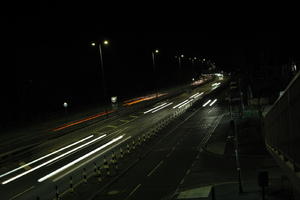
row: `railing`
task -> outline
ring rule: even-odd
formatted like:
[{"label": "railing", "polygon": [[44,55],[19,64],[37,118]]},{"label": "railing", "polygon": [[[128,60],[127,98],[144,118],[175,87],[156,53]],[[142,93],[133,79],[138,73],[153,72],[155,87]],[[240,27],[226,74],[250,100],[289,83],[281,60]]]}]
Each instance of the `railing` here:
[{"label": "railing", "polygon": [[[300,166],[300,71],[290,83],[284,92],[277,100],[266,114],[263,114],[264,135],[265,139],[266,147],[277,160],[282,162],[278,163],[284,164],[283,167],[286,166],[290,169],[292,178],[300,180],[300,176],[298,177],[297,172],[299,172]],[[300,185],[298,185],[299,190],[300,189]]]}]

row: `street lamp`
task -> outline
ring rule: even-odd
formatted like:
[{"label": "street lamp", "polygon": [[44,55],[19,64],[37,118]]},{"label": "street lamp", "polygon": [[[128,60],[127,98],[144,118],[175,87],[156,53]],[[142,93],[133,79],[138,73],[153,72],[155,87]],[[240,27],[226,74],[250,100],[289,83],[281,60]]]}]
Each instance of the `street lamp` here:
[{"label": "street lamp", "polygon": [[158,49],[154,49],[156,50],[152,51],[152,57],[153,67],[153,71],[156,77],[155,78],[156,95],[156,99],[158,96],[158,88],[157,79],[156,66],[155,59],[155,55],[159,53],[159,50]]},{"label": "street lamp", "polygon": [[[103,94],[104,102],[105,104],[106,96],[107,96],[106,93],[105,79],[104,72],[103,62],[102,49],[102,44],[100,41],[98,45],[99,49],[100,63],[100,65],[102,73],[102,84]],[[103,46],[104,44],[105,46],[109,44],[110,43],[106,40],[104,40],[103,42]],[[92,46],[96,46],[96,43],[94,42],[91,43]],[[107,111],[106,107],[104,104],[105,109],[105,113]]]}]

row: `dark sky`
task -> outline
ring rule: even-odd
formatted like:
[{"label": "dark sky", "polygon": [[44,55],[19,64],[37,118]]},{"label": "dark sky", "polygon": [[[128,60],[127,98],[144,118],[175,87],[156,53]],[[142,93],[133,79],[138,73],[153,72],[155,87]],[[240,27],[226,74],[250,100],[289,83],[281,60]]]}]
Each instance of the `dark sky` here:
[{"label": "dark sky", "polygon": [[[8,81],[4,88],[7,104],[15,104],[14,109],[8,109],[4,105],[4,109],[9,114],[7,118],[19,118],[22,113],[32,113],[49,112],[61,110],[63,101],[69,101],[74,106],[99,102],[102,98],[101,72],[99,62],[99,52],[97,48],[90,46],[91,42],[97,42],[106,39],[110,41],[109,46],[103,48],[103,57],[105,73],[105,80],[109,96],[116,95],[126,98],[126,97],[138,95],[146,91],[154,90],[154,81],[155,77],[152,66],[151,51],[157,47],[161,52],[157,58],[157,80],[160,88],[173,85],[178,83],[178,65],[174,56],[182,53],[189,57],[199,57],[209,59],[214,62],[222,70],[232,71],[238,68],[247,69],[254,68],[258,66],[269,65],[280,66],[291,58],[296,57],[296,53],[290,47],[293,40],[285,34],[278,32],[260,32],[254,31],[250,32],[226,31],[187,31],[183,32],[165,31],[158,31],[154,32],[133,30],[111,31],[102,27],[100,23],[89,29],[83,28],[75,23],[69,24],[67,18],[61,20],[49,17],[17,17],[16,24],[14,55],[14,63],[8,76]],[[193,75],[192,64],[183,60],[183,73],[188,81]],[[196,64],[199,73],[206,68],[202,64]]]}]

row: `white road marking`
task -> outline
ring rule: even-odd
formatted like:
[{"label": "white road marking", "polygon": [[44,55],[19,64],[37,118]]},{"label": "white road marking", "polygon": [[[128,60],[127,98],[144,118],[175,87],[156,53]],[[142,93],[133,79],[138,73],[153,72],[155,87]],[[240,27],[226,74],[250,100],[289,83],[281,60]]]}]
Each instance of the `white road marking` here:
[{"label": "white road marking", "polygon": [[138,189],[141,185],[142,184],[138,184],[130,193],[127,197],[126,200],[130,198],[129,197],[133,195]]},{"label": "white road marking", "polygon": [[148,175],[148,177],[152,175],[157,169],[162,163],[163,165],[163,161],[164,160],[160,161],[158,165],[152,170],[151,169],[150,173],[148,173],[147,177]]},{"label": "white road marking", "polygon": [[31,186],[31,187],[16,195],[9,199],[9,200],[13,200],[17,198],[27,192],[33,189],[34,187],[35,186]]}]

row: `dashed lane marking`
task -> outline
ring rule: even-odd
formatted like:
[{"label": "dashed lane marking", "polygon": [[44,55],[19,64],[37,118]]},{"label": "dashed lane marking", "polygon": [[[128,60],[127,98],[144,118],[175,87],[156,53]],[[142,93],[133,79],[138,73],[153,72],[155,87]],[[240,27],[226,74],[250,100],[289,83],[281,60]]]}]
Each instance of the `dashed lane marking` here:
[{"label": "dashed lane marking", "polygon": [[16,195],[9,199],[9,200],[13,200],[17,198],[27,192],[33,189],[34,187],[35,186],[31,186],[31,187]]},{"label": "dashed lane marking", "polygon": [[148,175],[148,177],[152,175],[157,169],[162,163],[163,165],[163,161],[164,160],[160,161],[156,167],[148,173],[147,177]]},{"label": "dashed lane marking", "polygon": [[130,193],[125,200],[128,200],[138,189],[141,185],[142,184],[138,184]]}]

